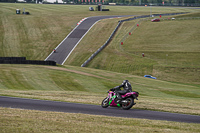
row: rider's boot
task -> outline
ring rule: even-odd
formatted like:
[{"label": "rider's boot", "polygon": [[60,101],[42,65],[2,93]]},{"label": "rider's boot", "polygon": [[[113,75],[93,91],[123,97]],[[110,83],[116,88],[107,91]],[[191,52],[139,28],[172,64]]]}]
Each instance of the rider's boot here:
[{"label": "rider's boot", "polygon": [[117,103],[121,103],[122,99],[121,95],[119,93],[116,98]]}]

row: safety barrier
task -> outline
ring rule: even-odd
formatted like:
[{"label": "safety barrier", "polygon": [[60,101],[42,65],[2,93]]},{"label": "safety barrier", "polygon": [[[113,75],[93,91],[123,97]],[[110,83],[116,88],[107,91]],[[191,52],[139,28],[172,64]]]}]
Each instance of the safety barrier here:
[{"label": "safety barrier", "polygon": [[85,67],[94,57],[108,45],[114,35],[121,24],[122,23],[120,20],[117,26],[114,31],[113,31],[111,35],[104,45],[103,45],[93,54],[88,58],[89,59],[85,61],[81,66],[81,67]]},{"label": "safety barrier", "polygon": [[0,60],[26,60],[26,57],[0,57]]},{"label": "safety barrier", "polygon": [[0,64],[26,64],[41,65],[51,65],[56,66],[56,62],[54,61],[48,61],[34,60],[26,60],[26,57],[0,57]]}]

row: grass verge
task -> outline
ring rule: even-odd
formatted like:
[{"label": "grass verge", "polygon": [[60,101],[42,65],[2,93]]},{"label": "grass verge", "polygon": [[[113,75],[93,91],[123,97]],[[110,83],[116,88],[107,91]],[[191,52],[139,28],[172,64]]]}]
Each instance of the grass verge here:
[{"label": "grass verge", "polygon": [[48,132],[66,132],[70,133],[79,132],[87,132],[91,133],[95,132],[99,133],[106,132],[104,133],[111,132],[125,132],[123,133],[132,132],[147,133],[156,132],[163,133],[167,132],[185,133],[196,133],[200,131],[199,124],[185,123],[173,122],[153,120],[124,118],[114,117],[101,116],[81,114],[68,113],[52,112],[40,111],[28,110],[16,109],[4,108],[0,108],[0,129],[2,133],[15,132],[24,132],[22,133],[31,132],[43,133]]}]

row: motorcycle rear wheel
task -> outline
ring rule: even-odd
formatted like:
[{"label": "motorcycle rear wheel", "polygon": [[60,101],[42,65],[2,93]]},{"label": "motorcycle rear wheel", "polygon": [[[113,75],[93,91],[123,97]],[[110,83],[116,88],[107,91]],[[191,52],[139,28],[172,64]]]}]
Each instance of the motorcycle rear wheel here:
[{"label": "motorcycle rear wheel", "polygon": [[109,105],[109,99],[107,98],[105,98],[102,102],[101,106],[104,108],[107,108]]},{"label": "motorcycle rear wheel", "polygon": [[129,97],[129,98],[124,99],[128,102],[126,103],[122,103],[122,107],[124,110],[128,110],[128,109],[132,108],[132,107],[134,104],[134,99]]}]

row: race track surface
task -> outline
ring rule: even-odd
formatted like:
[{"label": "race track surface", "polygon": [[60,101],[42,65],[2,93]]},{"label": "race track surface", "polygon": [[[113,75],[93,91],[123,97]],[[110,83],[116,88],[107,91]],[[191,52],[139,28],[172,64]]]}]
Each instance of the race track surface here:
[{"label": "race track surface", "polygon": [[[97,22],[102,19],[111,18],[122,17],[126,17],[124,16],[94,16],[96,17],[91,17],[87,18],[83,21],[70,33],[69,34],[57,47],[56,49],[56,53],[52,52],[45,60],[46,61],[51,60],[49,61],[54,61],[59,64],[63,65],[64,63],[67,59],[73,50],[78,44],[81,40],[87,33],[93,25]],[[126,15],[129,16],[131,15]]]},{"label": "race track surface", "polygon": [[96,115],[114,116],[116,117],[137,118],[147,119],[158,120],[163,120],[180,122],[193,123],[200,123],[200,116],[190,115],[171,113],[154,111],[142,110],[136,109],[124,110],[120,108],[109,107],[107,108],[102,108],[101,106],[97,105],[80,104],[76,103],[58,102],[52,101],[38,100],[19,98],[0,96],[0,107],[17,108],[34,110],[49,111],[61,112],[78,113]]}]

